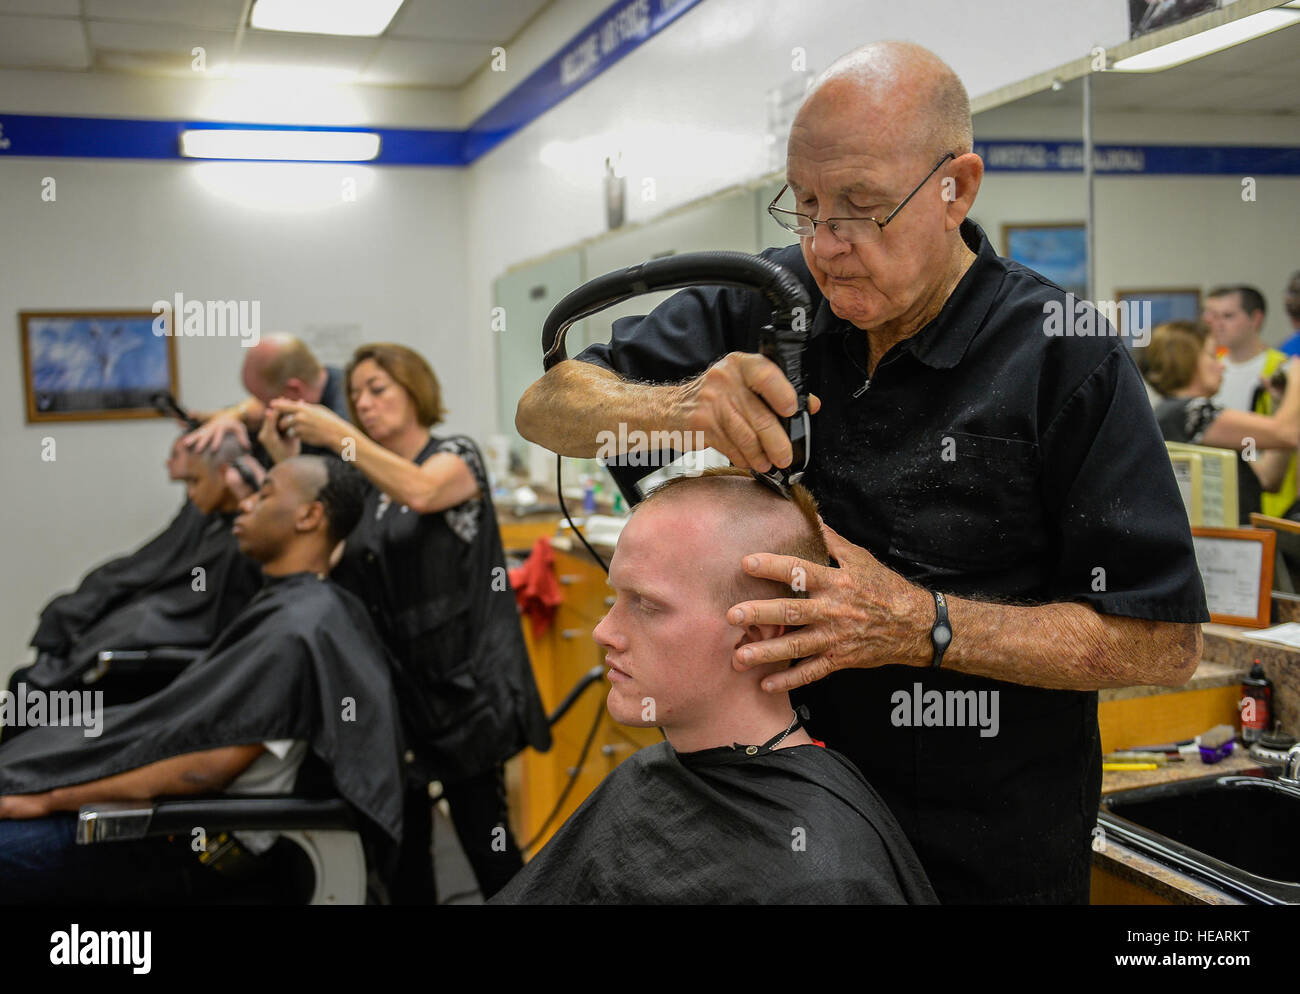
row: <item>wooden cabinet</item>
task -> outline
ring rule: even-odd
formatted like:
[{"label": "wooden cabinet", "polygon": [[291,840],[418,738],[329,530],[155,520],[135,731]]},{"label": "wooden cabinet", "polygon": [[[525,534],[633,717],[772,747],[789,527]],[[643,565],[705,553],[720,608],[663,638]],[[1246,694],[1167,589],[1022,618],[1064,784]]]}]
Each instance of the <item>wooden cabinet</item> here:
[{"label": "wooden cabinet", "polygon": [[[536,680],[547,712],[552,712],[586,673],[598,667],[600,676],[552,729],[553,746],[546,754],[528,748],[513,761],[508,782],[515,833],[521,845],[537,836],[576,770],[576,778],[556,813],[529,854],[535,853],[615,766],[638,749],[663,740],[659,729],[620,726],[610,718],[605,706],[609,685],[605,677],[604,650],[593,641],[592,632],[612,603],[612,593],[599,566],[584,552],[555,551],[555,567],[564,597],[550,628],[539,639],[533,639],[528,619],[522,621]],[[587,737],[594,736],[585,757],[580,759]]]}]

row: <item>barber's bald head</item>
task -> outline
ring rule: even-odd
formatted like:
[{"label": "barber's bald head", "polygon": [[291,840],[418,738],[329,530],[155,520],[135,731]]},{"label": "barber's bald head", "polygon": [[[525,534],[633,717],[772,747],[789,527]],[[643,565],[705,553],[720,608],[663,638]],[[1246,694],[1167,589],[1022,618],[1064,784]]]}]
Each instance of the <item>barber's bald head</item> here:
[{"label": "barber's bald head", "polygon": [[323,369],[316,357],[300,339],[287,333],[277,332],[262,336],[260,342],[247,350],[242,370],[243,383],[248,392],[265,404],[276,398],[283,397],[315,403],[320,400],[320,385]]},{"label": "barber's bald head", "polygon": [[844,112],[877,118],[882,140],[905,143],[919,159],[932,161],[946,152],[961,154],[972,151],[973,135],[969,99],[964,85],[952,69],[930,50],[910,42],[884,41],[867,44],[838,58],[819,77],[806,97],[800,115]]},{"label": "barber's bald head", "polygon": [[[708,521],[716,542],[709,561],[703,567],[713,573],[710,585],[722,610],[742,601],[791,596],[790,588],[774,581],[752,577],[743,571],[740,564],[744,555],[760,552],[791,556],[821,565],[829,564],[830,558],[819,523],[816,501],[806,488],[794,484],[789,500],[756,481],[749,472],[732,467],[706,470],[702,475],[676,477],[655,490],[636,509],[636,514],[654,508]],[[671,543],[671,535],[665,535],[665,544]]]}]

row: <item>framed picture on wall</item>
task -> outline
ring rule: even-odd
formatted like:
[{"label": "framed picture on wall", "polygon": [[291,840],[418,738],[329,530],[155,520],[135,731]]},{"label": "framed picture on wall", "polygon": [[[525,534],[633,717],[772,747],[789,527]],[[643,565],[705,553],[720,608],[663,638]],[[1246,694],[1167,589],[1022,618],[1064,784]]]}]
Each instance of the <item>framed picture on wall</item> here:
[{"label": "framed picture on wall", "polygon": [[[151,400],[160,392],[176,393],[176,359],[169,315],[158,315],[151,311],[23,311],[18,316],[27,423],[149,418],[161,416]],[[164,332],[156,333],[156,321]]]},{"label": "framed picture on wall", "polygon": [[1140,324],[1148,333],[1162,323],[1178,320],[1199,321],[1201,316],[1201,293],[1199,288],[1193,287],[1177,288],[1127,289],[1115,289],[1116,301],[1122,306],[1118,307],[1121,334],[1128,335],[1124,325],[1134,307],[1141,308]]},{"label": "framed picture on wall", "polygon": [[1086,298],[1087,268],[1085,227],[1083,222],[1051,222],[1045,223],[1004,224],[1002,230],[1005,256],[1038,272],[1078,298]]}]

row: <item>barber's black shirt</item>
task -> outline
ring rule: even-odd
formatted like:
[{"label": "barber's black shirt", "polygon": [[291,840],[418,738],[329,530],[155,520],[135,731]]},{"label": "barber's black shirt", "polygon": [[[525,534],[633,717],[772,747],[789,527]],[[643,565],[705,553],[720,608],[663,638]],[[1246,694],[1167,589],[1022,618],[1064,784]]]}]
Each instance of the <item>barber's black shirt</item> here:
[{"label": "barber's black shirt", "polygon": [[[997,256],[980,227],[967,220],[960,232],[977,257],[934,321],[885,353],[867,387],[865,333],[835,316],[814,282],[797,245],[761,253],[798,275],[815,306],[804,367],[809,389],[823,404],[812,420],[811,465],[805,478],[829,525],[913,582],[961,597],[1034,603],[1077,600],[1108,614],[1175,622],[1208,621],[1184,507],[1140,377],[1121,338],[1048,335],[1044,318],[1050,306],[1065,307],[1065,291],[1031,270]],[[1050,690],[900,665],[839,672],[800,693],[812,710],[811,732],[852,759],[891,806],[918,853],[942,901],[1086,901],[1090,839],[1101,785],[1096,693]],[[676,294],[646,317],[616,320],[610,343],[591,346],[578,357],[643,382],[678,381],[698,374],[729,351],[757,351],[758,332],[771,315],[760,295],[732,288],[690,288]],[[966,725],[911,727],[911,698],[928,690],[998,692],[997,732]]]},{"label": "barber's black shirt", "polygon": [[322,391],[320,403],[329,408],[346,420],[350,420],[343,370],[335,366],[324,366],[327,375],[327,379]]}]

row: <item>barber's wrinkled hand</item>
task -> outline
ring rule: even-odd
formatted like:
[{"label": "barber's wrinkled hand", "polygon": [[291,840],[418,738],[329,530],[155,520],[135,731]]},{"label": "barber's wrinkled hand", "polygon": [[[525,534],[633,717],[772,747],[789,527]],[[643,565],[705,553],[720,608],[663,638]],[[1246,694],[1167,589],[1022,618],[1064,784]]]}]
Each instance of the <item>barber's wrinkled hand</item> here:
[{"label": "barber's wrinkled hand", "polygon": [[295,435],[287,436],[281,432],[279,425],[280,419],[273,410],[271,415],[264,417],[258,435],[258,440],[276,464],[300,454],[301,440]]},{"label": "barber's wrinkled hand", "polygon": [[736,652],[733,665],[738,670],[779,661],[802,659],[798,665],[763,678],[764,691],[786,691],[814,682],[841,668],[866,668],[900,662],[925,651],[934,609],[931,596],[882,564],[866,550],[851,543],[823,523],[823,532],[830,552],[840,567],[821,566],[794,557],[760,553],[745,557],[742,568],[751,575],[775,580],[806,591],[809,597],[740,602],[728,611],[728,622],[744,626],[763,624],[794,626],[781,636],[744,645]]},{"label": "barber's wrinkled hand", "polygon": [[[797,397],[794,389],[776,364],[759,354],[734,352],[725,356],[698,377],[682,385],[673,404],[676,415],[673,422],[685,425],[688,430],[702,432],[705,444],[720,451],[737,467],[767,472],[775,466],[788,467],[793,458],[793,450],[780,418],[792,417],[797,408]],[[809,395],[809,411],[815,414],[820,407],[819,398]]]},{"label": "barber's wrinkled hand", "polygon": [[229,412],[220,412],[183,438],[183,443],[197,453],[211,448],[215,449],[227,435],[234,435],[245,450],[251,447],[247,430],[242,420],[237,416]]},{"label": "barber's wrinkled hand", "polygon": [[325,406],[281,398],[271,401],[272,416],[281,421],[279,428],[285,435],[306,444],[338,451],[347,437],[356,435],[357,429]]},{"label": "barber's wrinkled hand", "polygon": [[51,813],[46,793],[34,794],[0,796],[0,820],[9,819],[13,820],[30,819],[44,817]]}]

